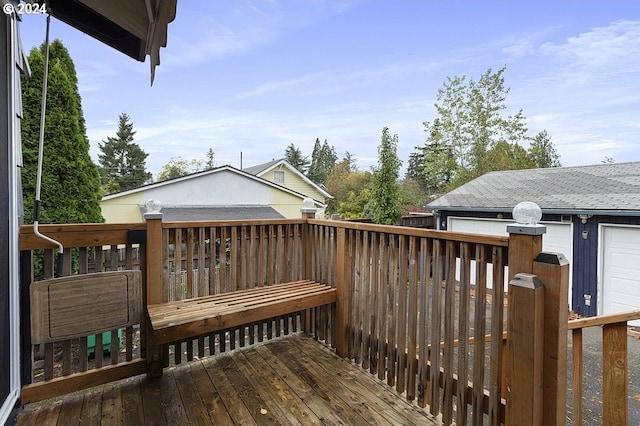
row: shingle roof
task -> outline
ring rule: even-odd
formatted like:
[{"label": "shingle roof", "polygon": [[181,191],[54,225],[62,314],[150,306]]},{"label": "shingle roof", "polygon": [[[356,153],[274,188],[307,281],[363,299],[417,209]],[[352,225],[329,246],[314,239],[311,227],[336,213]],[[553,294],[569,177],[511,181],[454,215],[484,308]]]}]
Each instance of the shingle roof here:
[{"label": "shingle roof", "polygon": [[242,171],[254,175],[258,175],[265,170],[269,169],[269,168],[283,160],[284,159],[274,159],[272,161],[250,167],[243,168]]},{"label": "shingle roof", "polygon": [[574,210],[589,211],[603,210],[614,211],[640,211],[640,161],[632,163],[606,164],[599,165],[492,172],[486,174],[452,191],[430,203],[427,207],[432,209],[477,210],[510,210],[521,201],[534,201],[545,211],[570,211]]},{"label": "shingle roof", "polygon": [[271,207],[267,206],[215,206],[213,207],[166,207],[162,209],[163,217],[163,221],[187,221],[210,220],[240,220],[263,219],[282,219],[284,217]]}]

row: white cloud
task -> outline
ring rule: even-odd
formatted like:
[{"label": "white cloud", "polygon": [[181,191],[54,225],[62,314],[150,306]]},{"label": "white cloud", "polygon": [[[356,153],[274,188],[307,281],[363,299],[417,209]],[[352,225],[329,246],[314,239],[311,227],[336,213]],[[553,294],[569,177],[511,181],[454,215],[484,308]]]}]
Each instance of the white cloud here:
[{"label": "white cloud", "polygon": [[606,26],[593,28],[589,31],[567,39],[565,43],[557,44],[549,42],[539,47],[542,54],[554,56],[567,66],[584,70],[591,70],[603,68],[612,68],[617,73],[628,71],[640,71],[640,21],[618,21]]}]

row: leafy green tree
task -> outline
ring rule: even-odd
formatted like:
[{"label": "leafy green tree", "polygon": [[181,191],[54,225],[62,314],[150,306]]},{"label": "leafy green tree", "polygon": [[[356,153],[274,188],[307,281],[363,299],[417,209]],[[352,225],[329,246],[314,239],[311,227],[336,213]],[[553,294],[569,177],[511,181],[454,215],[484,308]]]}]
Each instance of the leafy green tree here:
[{"label": "leafy green tree", "polygon": [[399,221],[402,213],[400,206],[400,193],[398,183],[399,171],[401,163],[397,155],[397,149],[398,139],[397,135],[390,136],[388,127],[384,127],[382,132],[381,143],[378,147],[378,164],[373,173],[370,203],[370,207],[373,221],[377,223],[390,225],[395,224]]},{"label": "leafy green tree", "polygon": [[535,137],[531,138],[530,146],[528,150],[528,154],[531,159],[538,168],[561,167],[560,157],[549,135],[545,129],[536,135]]},{"label": "leafy green tree", "polygon": [[[50,46],[47,104],[45,113],[44,146],[40,223],[90,223],[103,222],[100,206],[101,193],[99,169],[92,161],[89,154],[89,146],[78,87],[78,82],[73,62],[62,42],[55,39]],[[23,77],[22,82],[23,117],[22,124],[23,158],[22,181],[26,222],[32,219],[36,181],[43,79],[45,45],[31,49],[28,59],[32,73],[30,78]]]},{"label": "leafy green tree", "polygon": [[496,143],[487,154],[488,166],[487,171],[512,170],[528,169],[537,167],[525,149],[518,144],[511,144],[505,141],[501,141]]},{"label": "leafy green tree", "polygon": [[[428,135],[424,149],[416,154],[411,165],[412,177],[428,187],[440,190],[441,185],[433,181],[434,177],[445,176],[444,183],[445,190],[450,190],[491,170],[495,170],[494,156],[489,154],[498,143],[508,143],[515,152],[515,144],[523,142],[527,130],[524,116],[521,110],[510,116],[504,114],[506,107],[506,97],[510,89],[505,86],[504,78],[505,66],[494,73],[490,67],[477,81],[463,76],[449,77],[438,91],[436,105],[437,118],[431,122],[424,121],[425,130]],[[425,164],[429,161],[438,165]]]},{"label": "leafy green tree", "polygon": [[305,174],[309,165],[309,161],[307,157],[302,154],[301,150],[292,143],[287,146],[285,153],[285,160],[293,166],[299,171],[304,174]]},{"label": "leafy green tree", "polygon": [[326,138],[323,144],[321,144],[319,139],[316,139],[313,151],[310,165],[308,170],[307,175],[311,180],[318,184],[324,185],[337,160],[337,156],[334,148],[328,144]]},{"label": "leafy green tree", "polygon": [[106,193],[123,191],[139,187],[151,179],[152,174],[146,171],[146,160],[148,156],[139,145],[134,142],[135,131],[129,117],[126,113],[120,113],[117,132],[115,137],[107,137],[107,140],[99,144],[100,154],[98,155],[103,188]]},{"label": "leafy green tree", "polygon": [[172,157],[163,167],[157,177],[157,181],[164,181],[181,177],[203,170],[204,166],[203,162],[195,159],[186,160],[179,156],[177,157]]},{"label": "leafy green tree", "polygon": [[327,190],[334,198],[328,201],[327,212],[331,214],[336,213],[343,215],[348,219],[360,218],[363,217],[364,207],[369,202],[372,176],[370,172],[357,170],[351,155],[346,155],[343,159],[334,166],[326,181],[326,186]]}]

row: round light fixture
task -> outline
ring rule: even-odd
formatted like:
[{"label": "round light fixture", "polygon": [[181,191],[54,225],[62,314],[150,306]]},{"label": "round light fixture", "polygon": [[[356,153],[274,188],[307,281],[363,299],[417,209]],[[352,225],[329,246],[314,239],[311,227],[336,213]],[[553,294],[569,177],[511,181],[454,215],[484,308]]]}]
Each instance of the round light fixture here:
[{"label": "round light fixture", "polygon": [[542,212],[540,207],[536,203],[528,201],[525,201],[518,204],[514,207],[512,212],[514,220],[519,224],[530,225],[534,225],[538,224],[542,217]]}]

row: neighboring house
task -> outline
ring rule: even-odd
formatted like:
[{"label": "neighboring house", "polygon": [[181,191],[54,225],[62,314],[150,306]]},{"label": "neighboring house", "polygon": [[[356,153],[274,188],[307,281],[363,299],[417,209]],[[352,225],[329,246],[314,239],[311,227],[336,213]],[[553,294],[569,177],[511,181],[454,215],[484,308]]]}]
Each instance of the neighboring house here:
[{"label": "neighboring house", "polygon": [[[262,164],[242,169],[243,171],[303,194],[311,198],[324,205],[326,205],[329,199],[333,198],[326,190],[312,181],[284,159],[278,159]],[[318,212],[318,217],[324,217],[324,210]]]},{"label": "neighboring house", "polygon": [[[204,220],[264,219],[285,218],[300,218],[303,199],[309,196],[230,166],[222,166],[209,170],[195,173],[182,177],[147,185],[134,189],[108,195],[101,200],[102,215],[107,223],[141,222],[145,204],[149,199],[156,199],[161,203],[165,221]],[[315,200],[315,208],[322,210],[326,208],[324,204]]]},{"label": "neighboring house", "polygon": [[454,231],[506,235],[506,225],[511,222],[511,209],[521,201],[533,201],[541,207],[543,214],[542,223],[548,227],[543,239],[543,250],[563,253],[571,264],[569,301],[571,309],[581,315],[590,316],[640,309],[640,162],[629,163],[495,172],[486,174],[435,200],[427,206],[438,215],[438,228]]}]

